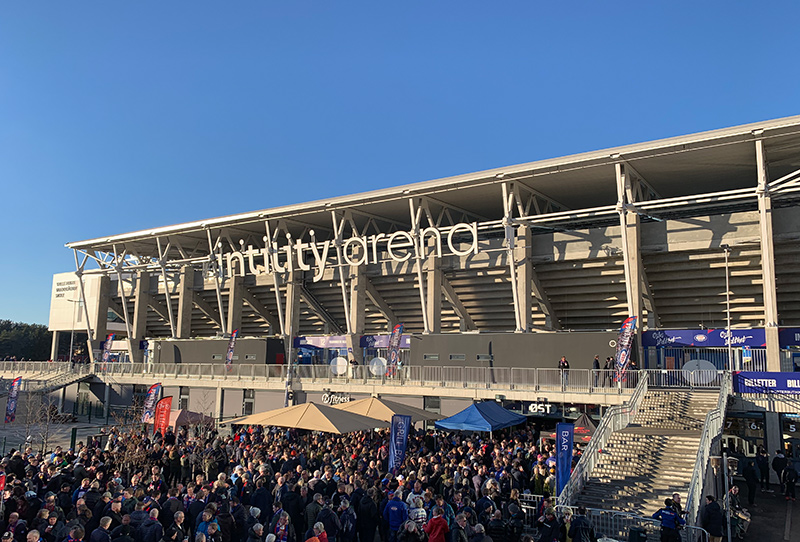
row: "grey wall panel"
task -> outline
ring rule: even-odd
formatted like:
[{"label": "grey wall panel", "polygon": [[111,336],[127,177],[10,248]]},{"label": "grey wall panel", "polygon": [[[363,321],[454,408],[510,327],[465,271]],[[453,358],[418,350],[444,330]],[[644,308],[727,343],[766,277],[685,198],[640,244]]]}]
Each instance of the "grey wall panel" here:
[{"label": "grey wall panel", "polygon": [[189,410],[196,412],[201,412],[207,415],[214,416],[216,411],[215,396],[216,398],[216,390],[212,388],[191,388],[189,396]]},{"label": "grey wall panel", "polygon": [[223,417],[240,416],[242,415],[243,396],[243,389],[223,389]]}]

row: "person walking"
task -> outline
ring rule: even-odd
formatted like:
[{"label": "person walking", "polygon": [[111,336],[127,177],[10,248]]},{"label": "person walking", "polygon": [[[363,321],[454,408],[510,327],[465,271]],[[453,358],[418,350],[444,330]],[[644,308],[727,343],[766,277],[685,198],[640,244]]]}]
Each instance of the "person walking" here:
[{"label": "person walking", "polygon": [[794,463],[790,461],[783,471],[783,477],[782,481],[784,486],[784,493],[786,501],[796,501],[796,485],[798,474]]},{"label": "person walking", "polygon": [[612,374],[613,366],[614,361],[612,357],[607,357],[605,363],[603,367],[603,386],[606,387],[613,383],[613,378]]},{"label": "person walking", "polygon": [[772,468],[776,474],[780,485],[783,479],[783,470],[786,468],[788,461],[786,457],[781,450],[777,450],[774,457],[772,461]]},{"label": "person walking", "polygon": [[599,384],[600,374],[600,363],[599,356],[595,354],[592,365],[593,371],[593,377],[594,387],[597,388]]},{"label": "person walking", "polygon": [[661,521],[661,534],[660,538],[661,542],[680,542],[679,528],[687,522],[675,511],[672,499],[668,498],[664,500],[665,506],[654,513],[651,517]]},{"label": "person walking", "polygon": [[586,516],[586,508],[582,506],[578,506],[576,512],[572,517],[567,535],[573,542],[593,542],[597,540],[594,528],[592,524]]},{"label": "person walking", "polygon": [[748,490],[748,503],[750,507],[754,506],[755,494],[758,483],[758,474],[754,463],[752,460],[748,460],[743,470],[743,474]]},{"label": "person walking", "polygon": [[766,450],[762,447],[760,447],[756,458],[756,464],[758,468],[760,476],[761,490],[764,491],[769,492],[769,458]]}]

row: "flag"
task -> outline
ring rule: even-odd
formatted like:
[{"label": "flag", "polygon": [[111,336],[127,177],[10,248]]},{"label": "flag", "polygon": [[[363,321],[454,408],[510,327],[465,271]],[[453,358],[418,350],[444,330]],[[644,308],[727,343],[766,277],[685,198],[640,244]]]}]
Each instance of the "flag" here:
[{"label": "flag", "polygon": [[229,342],[225,362],[227,371],[231,371],[234,351],[236,339],[238,334],[238,329],[232,332]]},{"label": "flag", "polygon": [[401,341],[404,325],[401,323],[394,326],[390,337],[388,349],[389,361],[386,373],[387,376],[395,376],[397,370],[400,364],[399,357],[399,346]]},{"label": "flag", "polygon": [[161,399],[156,405],[154,419],[154,434],[160,430],[162,437],[166,432],[166,430],[169,425],[170,415],[172,407],[172,401],[173,397],[169,396]]},{"label": "flag", "polygon": [[556,494],[560,494],[568,482],[571,471],[574,428],[574,424],[568,423],[558,423],[556,429],[557,446],[556,453]]},{"label": "flag", "polygon": [[615,380],[621,383],[625,378],[625,372],[628,366],[630,359],[630,352],[635,334],[636,330],[636,323],[637,317],[633,316],[627,318],[621,326],[617,342],[616,351],[616,371]]},{"label": "flag", "polygon": [[156,383],[150,387],[145,398],[144,405],[144,410],[142,418],[142,423],[153,423],[155,412],[156,403],[161,392],[161,383]]},{"label": "flag", "polygon": [[15,417],[19,393],[21,386],[21,377],[18,377],[13,380],[9,389],[6,412],[5,419],[5,423],[11,423],[15,421]]},{"label": "flag", "polygon": [[5,490],[6,482],[6,475],[3,471],[1,474],[0,472],[0,492],[4,491]]},{"label": "flag", "polygon": [[393,415],[391,421],[391,427],[390,450],[388,461],[388,471],[394,473],[402,464],[405,457],[408,435],[411,425],[411,417],[406,415]]},{"label": "flag", "polygon": [[110,357],[110,351],[112,343],[116,335],[112,333],[107,336],[103,347],[102,358],[102,362],[108,362]]}]

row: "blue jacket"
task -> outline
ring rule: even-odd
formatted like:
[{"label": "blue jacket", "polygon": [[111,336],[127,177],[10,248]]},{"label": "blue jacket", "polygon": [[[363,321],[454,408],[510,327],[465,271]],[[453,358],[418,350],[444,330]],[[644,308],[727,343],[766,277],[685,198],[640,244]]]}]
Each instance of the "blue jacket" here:
[{"label": "blue jacket", "polygon": [[384,518],[389,524],[389,530],[398,531],[402,525],[408,518],[408,511],[406,503],[394,496],[387,504],[383,514]]},{"label": "blue jacket", "polygon": [[677,529],[678,525],[682,525],[687,522],[677,514],[674,509],[665,507],[653,514],[652,517],[661,521],[662,528]]}]

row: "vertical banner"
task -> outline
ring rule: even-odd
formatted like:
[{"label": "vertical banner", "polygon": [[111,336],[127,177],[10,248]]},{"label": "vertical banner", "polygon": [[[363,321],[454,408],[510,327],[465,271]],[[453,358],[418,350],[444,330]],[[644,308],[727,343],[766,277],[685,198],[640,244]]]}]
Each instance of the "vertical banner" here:
[{"label": "vertical banner", "polygon": [[110,353],[112,342],[115,337],[114,333],[107,335],[104,343],[101,360],[105,363],[109,362],[110,357]]},{"label": "vertical banner", "polygon": [[226,355],[225,362],[227,371],[230,372],[232,368],[232,363],[236,340],[238,333],[238,328],[231,333],[231,334]]},{"label": "vertical banner", "polygon": [[636,330],[636,323],[637,317],[633,316],[627,318],[623,323],[620,330],[617,342],[616,351],[616,371],[615,380],[622,383],[625,379],[625,372],[628,366],[630,359],[630,352],[635,334]]},{"label": "vertical banner", "polygon": [[401,323],[394,326],[389,341],[388,350],[389,362],[387,368],[386,375],[391,377],[396,376],[397,370],[400,364],[399,355],[399,348],[402,336],[404,325]]},{"label": "vertical banner", "polygon": [[21,386],[21,377],[18,377],[13,380],[9,389],[5,419],[5,423],[11,423],[15,421],[15,417],[19,393]]},{"label": "vertical banner", "polygon": [[556,494],[559,495],[568,482],[571,471],[574,430],[574,424],[568,423],[558,423],[556,429],[557,444],[556,461]]},{"label": "vertical banner", "polygon": [[391,427],[390,446],[388,462],[388,471],[394,473],[401,466],[404,460],[405,456],[409,430],[411,426],[411,417],[406,415],[393,415],[391,421]]},{"label": "vertical banner", "polygon": [[145,398],[144,405],[144,410],[142,418],[142,423],[153,423],[155,412],[156,403],[161,392],[161,383],[156,383],[150,387]]},{"label": "vertical banner", "polygon": [[166,432],[166,430],[169,425],[170,415],[172,408],[172,401],[173,397],[169,396],[161,399],[156,405],[154,419],[154,434],[160,430],[162,437]]}]

